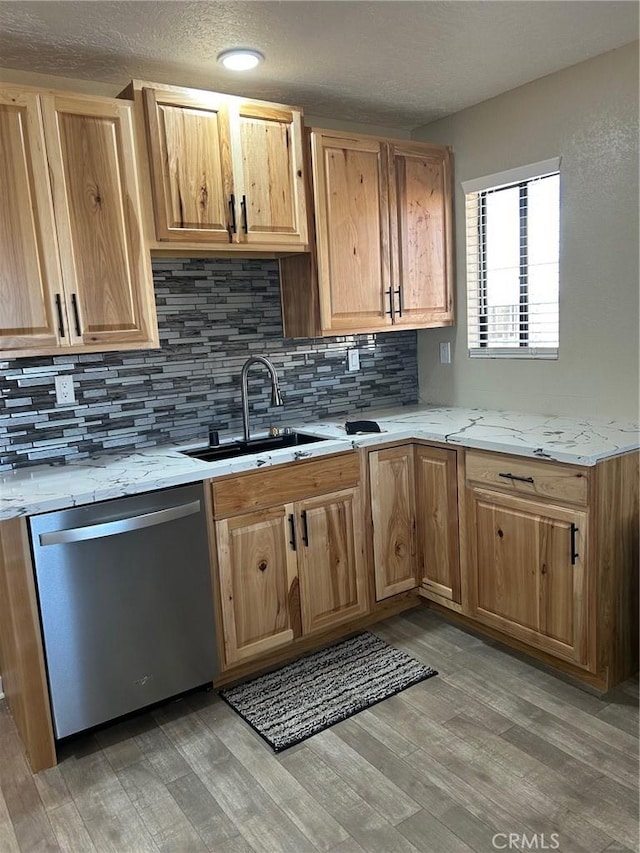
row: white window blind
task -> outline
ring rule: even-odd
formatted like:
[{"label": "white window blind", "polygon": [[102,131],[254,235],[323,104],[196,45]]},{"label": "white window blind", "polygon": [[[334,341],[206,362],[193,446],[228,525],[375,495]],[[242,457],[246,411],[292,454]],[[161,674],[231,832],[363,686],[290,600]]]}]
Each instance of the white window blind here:
[{"label": "white window blind", "polygon": [[468,308],[468,348],[471,357],[542,358],[557,358],[559,339],[559,209],[560,191],[559,160],[555,159],[463,183],[466,201],[467,286]]}]

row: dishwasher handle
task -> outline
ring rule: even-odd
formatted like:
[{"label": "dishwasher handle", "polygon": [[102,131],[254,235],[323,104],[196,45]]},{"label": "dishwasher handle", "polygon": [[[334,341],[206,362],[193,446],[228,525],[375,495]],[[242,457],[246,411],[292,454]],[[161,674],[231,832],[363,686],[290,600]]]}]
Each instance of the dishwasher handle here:
[{"label": "dishwasher handle", "polygon": [[189,503],[140,515],[97,524],[39,534],[39,540],[41,546],[71,543],[105,537],[146,528],[154,526],[195,514],[200,513],[201,501],[197,500]]}]

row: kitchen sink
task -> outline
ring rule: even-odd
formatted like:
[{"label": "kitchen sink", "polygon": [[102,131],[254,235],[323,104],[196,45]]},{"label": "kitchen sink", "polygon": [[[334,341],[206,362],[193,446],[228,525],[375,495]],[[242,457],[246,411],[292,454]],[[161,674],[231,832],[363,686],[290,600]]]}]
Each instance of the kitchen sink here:
[{"label": "kitchen sink", "polygon": [[274,451],[283,448],[301,446],[326,440],[325,438],[318,437],[295,432],[291,432],[272,437],[264,437],[253,439],[248,441],[240,440],[229,443],[187,451],[180,451],[185,455],[205,461],[215,461],[229,459],[252,454]]}]

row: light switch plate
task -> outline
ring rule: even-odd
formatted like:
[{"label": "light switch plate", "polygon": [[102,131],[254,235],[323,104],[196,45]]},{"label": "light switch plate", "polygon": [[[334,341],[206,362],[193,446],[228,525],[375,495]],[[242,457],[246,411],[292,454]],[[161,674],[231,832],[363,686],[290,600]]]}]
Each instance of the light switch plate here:
[{"label": "light switch plate", "polygon": [[360,371],[360,366],[359,351],[356,349],[349,349],[348,352],[348,371]]},{"label": "light switch plate", "polygon": [[439,347],[439,359],[441,364],[451,364],[451,346],[450,342],[440,342]]}]

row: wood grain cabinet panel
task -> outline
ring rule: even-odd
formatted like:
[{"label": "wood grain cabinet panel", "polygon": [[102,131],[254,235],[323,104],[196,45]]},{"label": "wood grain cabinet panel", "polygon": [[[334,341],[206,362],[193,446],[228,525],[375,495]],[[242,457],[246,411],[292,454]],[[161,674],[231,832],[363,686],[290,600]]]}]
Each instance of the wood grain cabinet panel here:
[{"label": "wood grain cabinet panel", "polygon": [[219,560],[220,593],[226,662],[234,663],[293,641],[292,616],[289,610],[289,589],[296,581],[297,571],[295,553],[291,550],[287,528],[287,521],[293,507],[281,506],[216,522],[216,532]]},{"label": "wood grain cabinet panel", "polygon": [[[450,148],[443,146],[347,134],[314,128],[309,133],[313,180],[315,224],[315,252],[308,259],[282,258],[280,264],[284,332],[290,338],[351,332],[373,332],[391,329],[448,326],[454,323],[453,286],[452,160]],[[309,309],[301,309],[300,302],[308,303]]]},{"label": "wood grain cabinet panel", "polygon": [[471,613],[479,621],[581,666],[588,664],[588,624],[586,574],[587,513],[480,489],[469,489],[469,539],[471,562]]},{"label": "wood grain cabinet panel", "polygon": [[299,570],[302,627],[305,634],[322,631],[362,615],[368,610],[366,582],[362,557],[359,489],[350,489],[301,502],[295,506],[298,526]]},{"label": "wood grain cabinet panel", "polygon": [[83,345],[111,345],[145,343],[154,337],[155,317],[149,255],[142,237],[138,187],[134,159],[131,106],[116,100],[88,100],[66,96],[51,95],[42,98],[49,160],[53,176],[53,193],[71,342]]},{"label": "wood grain cabinet panel", "polygon": [[308,233],[302,138],[302,113],[299,109],[261,101],[249,101],[225,94],[134,81],[127,93],[144,100],[156,236],[159,241],[205,247],[262,247],[269,251],[306,247]]},{"label": "wood grain cabinet panel", "polygon": [[139,190],[132,128],[131,105],[116,100],[0,86],[0,185],[7,204],[0,207],[0,296],[0,348],[4,357],[59,354],[66,352],[143,348],[159,344],[150,260],[142,234]]},{"label": "wood grain cabinet panel", "polygon": [[29,352],[58,346],[65,332],[65,325],[59,321],[56,303],[62,308],[62,283],[56,246],[55,225],[50,190],[40,104],[37,94],[9,88],[0,90],[0,292],[0,350]]},{"label": "wood grain cabinet panel", "polygon": [[416,572],[416,527],[414,453],[413,444],[369,453],[369,459],[376,597],[379,600],[418,586]]},{"label": "wood grain cabinet panel", "polygon": [[186,93],[160,89],[144,88],[144,96],[150,156],[150,167],[157,238],[166,241],[199,241],[228,243],[231,238],[231,221],[230,206],[233,195],[233,179],[230,168],[231,144],[228,109],[224,102],[214,96],[189,99]]},{"label": "wood grain cabinet panel", "polygon": [[418,537],[419,573],[423,589],[437,597],[461,604],[461,588],[459,543],[457,473],[457,459],[455,451],[425,446],[415,446],[416,512]]},{"label": "wood grain cabinet panel", "polygon": [[453,320],[453,250],[450,151],[441,147],[426,148],[422,145],[393,143],[390,147],[390,207],[392,280],[397,296],[396,324],[414,327],[452,324]]}]

